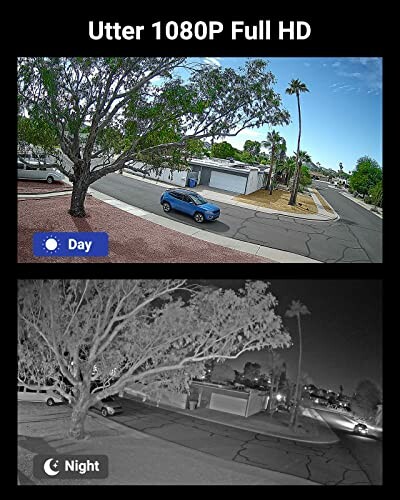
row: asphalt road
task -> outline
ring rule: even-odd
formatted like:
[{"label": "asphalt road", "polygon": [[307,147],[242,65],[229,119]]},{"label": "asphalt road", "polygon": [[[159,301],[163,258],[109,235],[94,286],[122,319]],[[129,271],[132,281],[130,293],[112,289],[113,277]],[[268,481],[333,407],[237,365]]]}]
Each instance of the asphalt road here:
[{"label": "asphalt road", "polygon": [[236,428],[200,419],[162,408],[151,406],[128,398],[119,398],[124,412],[109,418],[126,426],[176,444],[231,461],[243,463],[255,467],[281,472],[313,481],[320,484],[328,485],[373,484],[354,455],[341,442],[330,445],[297,442],[293,440],[282,439]]},{"label": "asphalt road", "polygon": [[354,425],[354,421],[344,415],[326,410],[317,410],[328,423],[341,440],[341,444],[350,452],[367,476],[371,484],[382,484],[382,435],[377,432],[370,433],[368,437],[356,435],[352,432]]},{"label": "asphalt road", "polygon": [[[251,209],[246,209],[218,202],[221,209],[221,217],[217,221],[205,223],[200,227],[208,231],[236,239],[295,253],[324,262],[382,262],[382,222],[380,218],[347,199],[335,190],[324,187],[317,186],[342,218],[338,221],[325,222],[300,219],[287,216],[269,214]],[[160,196],[165,188],[117,174],[110,174],[91,185],[96,190],[144,210],[193,226],[198,226],[190,217],[175,211],[165,215],[159,202]]]}]

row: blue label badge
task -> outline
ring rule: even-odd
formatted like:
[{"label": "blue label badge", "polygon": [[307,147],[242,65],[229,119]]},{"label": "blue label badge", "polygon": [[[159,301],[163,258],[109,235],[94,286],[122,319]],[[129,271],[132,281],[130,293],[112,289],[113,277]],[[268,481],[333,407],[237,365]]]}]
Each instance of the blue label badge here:
[{"label": "blue label badge", "polygon": [[105,232],[44,232],[42,233],[35,233],[33,237],[33,252],[35,256],[39,256],[48,257],[52,256],[63,257],[99,257],[108,256],[108,234]]}]

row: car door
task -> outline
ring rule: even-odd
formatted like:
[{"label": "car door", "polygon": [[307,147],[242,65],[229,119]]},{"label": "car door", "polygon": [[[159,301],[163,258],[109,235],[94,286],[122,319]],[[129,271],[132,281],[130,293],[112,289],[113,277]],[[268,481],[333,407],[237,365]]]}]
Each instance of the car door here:
[{"label": "car door", "polygon": [[184,212],[184,207],[183,196],[181,193],[175,192],[174,193],[170,193],[172,203],[171,204],[172,208],[179,211]]},{"label": "car door", "polygon": [[190,196],[188,195],[183,195],[183,200],[184,204],[185,212],[186,213],[192,216],[193,216],[196,210],[196,206],[194,202]]}]

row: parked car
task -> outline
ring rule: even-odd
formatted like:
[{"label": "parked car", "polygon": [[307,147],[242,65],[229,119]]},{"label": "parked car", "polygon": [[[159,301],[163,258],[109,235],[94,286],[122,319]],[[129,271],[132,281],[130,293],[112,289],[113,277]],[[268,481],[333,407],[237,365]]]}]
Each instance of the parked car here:
[{"label": "parked car", "polygon": [[357,434],[363,435],[367,435],[368,433],[368,429],[367,425],[361,423],[357,423],[354,428],[354,432]]},{"label": "parked car", "polygon": [[17,399],[20,401],[45,402],[48,406],[52,406],[56,403],[63,403],[65,400],[57,390],[37,389],[30,389],[25,386],[18,384],[17,389]]},{"label": "parked car", "polygon": [[28,163],[25,163],[18,159],[17,162],[17,179],[34,180],[41,180],[45,181],[50,184],[56,181],[61,181],[63,178],[62,174],[55,168],[51,165],[47,165],[42,161],[33,159],[29,156],[25,155],[24,160]]},{"label": "parked car", "polygon": [[109,396],[97,402],[92,408],[97,410],[101,413],[103,417],[106,417],[110,415],[114,415],[122,412],[123,411],[122,407],[119,403],[114,397],[110,396]]},{"label": "parked car", "polygon": [[164,212],[168,213],[172,209],[191,215],[197,223],[201,223],[207,220],[209,221],[217,219],[220,215],[220,208],[216,205],[210,203],[198,193],[185,189],[168,189],[161,195],[160,202],[163,208]]}]

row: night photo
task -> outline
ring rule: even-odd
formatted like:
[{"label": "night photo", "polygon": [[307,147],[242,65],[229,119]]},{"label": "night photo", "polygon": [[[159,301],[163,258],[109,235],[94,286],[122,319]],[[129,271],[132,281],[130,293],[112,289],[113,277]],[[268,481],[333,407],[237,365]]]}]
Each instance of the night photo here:
[{"label": "night photo", "polygon": [[54,485],[89,484],[168,485],[172,484],[313,485],[382,485],[382,280],[283,279],[261,280],[111,279],[19,279],[18,284],[18,484]]}]

